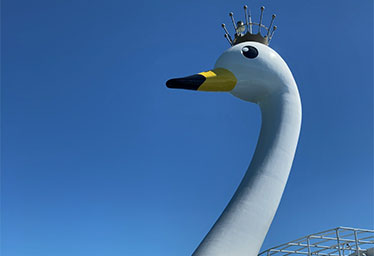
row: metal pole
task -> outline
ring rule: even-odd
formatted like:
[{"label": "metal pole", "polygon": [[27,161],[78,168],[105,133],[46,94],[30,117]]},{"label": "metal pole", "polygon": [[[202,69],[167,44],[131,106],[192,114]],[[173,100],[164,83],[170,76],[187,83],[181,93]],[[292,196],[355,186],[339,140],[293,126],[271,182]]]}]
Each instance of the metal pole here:
[{"label": "metal pole", "polygon": [[356,256],[359,256],[359,247],[358,243],[357,230],[354,230],[355,243],[356,247]]},{"label": "metal pole", "polygon": [[307,244],[308,252],[308,256],[311,256],[310,242],[310,238],[308,235],[307,240]]},{"label": "metal pole", "polygon": [[337,247],[339,254],[339,256],[343,256],[341,255],[340,244],[339,229],[338,227],[336,230],[337,244],[338,242]]}]

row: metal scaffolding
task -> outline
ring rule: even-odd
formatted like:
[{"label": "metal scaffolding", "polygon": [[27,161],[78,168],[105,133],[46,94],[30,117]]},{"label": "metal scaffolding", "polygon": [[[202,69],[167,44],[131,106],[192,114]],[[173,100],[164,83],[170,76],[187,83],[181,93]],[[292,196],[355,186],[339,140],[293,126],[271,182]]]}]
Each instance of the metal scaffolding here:
[{"label": "metal scaffolding", "polygon": [[308,235],[281,245],[271,248],[260,253],[259,256],[286,256],[294,254],[312,256],[316,255],[321,256],[362,256],[366,255],[369,256],[373,254],[374,250],[374,230],[370,230],[345,227],[338,227],[330,230]]}]

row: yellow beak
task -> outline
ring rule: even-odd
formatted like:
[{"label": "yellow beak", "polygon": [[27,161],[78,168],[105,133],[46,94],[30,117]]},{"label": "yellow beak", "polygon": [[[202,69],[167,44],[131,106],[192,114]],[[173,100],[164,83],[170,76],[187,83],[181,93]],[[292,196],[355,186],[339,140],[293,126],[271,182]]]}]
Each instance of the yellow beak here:
[{"label": "yellow beak", "polygon": [[166,86],[169,88],[185,89],[203,91],[230,91],[236,86],[237,80],[233,73],[226,69],[222,68],[218,68],[206,72],[202,72],[191,76],[181,78],[177,78],[171,79],[166,82]]}]

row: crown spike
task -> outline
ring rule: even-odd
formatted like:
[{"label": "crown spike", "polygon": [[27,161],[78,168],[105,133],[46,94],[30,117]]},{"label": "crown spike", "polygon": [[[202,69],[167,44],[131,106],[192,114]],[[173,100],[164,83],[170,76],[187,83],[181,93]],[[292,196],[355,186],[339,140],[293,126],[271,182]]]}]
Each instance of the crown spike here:
[{"label": "crown spike", "polygon": [[235,31],[237,30],[236,24],[234,19],[232,11],[231,13],[230,11],[229,15],[231,18]]},{"label": "crown spike", "polygon": [[248,13],[249,21],[249,32],[252,33],[252,21],[250,9],[247,9]]},{"label": "crown spike", "polygon": [[227,34],[224,35],[224,36],[232,47],[233,43],[230,36]]},{"label": "crown spike", "polygon": [[221,25],[225,32],[225,36],[229,41],[232,46],[232,41],[233,41],[229,33],[226,28],[225,24],[223,22],[222,25]]},{"label": "crown spike", "polygon": [[271,34],[269,40],[269,44],[270,42],[270,41],[272,38],[276,29],[277,29],[277,26],[274,26]]},{"label": "crown spike", "polygon": [[261,9],[260,19],[258,33],[262,32],[261,31],[261,28],[263,16],[263,14],[265,7],[263,6],[262,5],[260,9]]},{"label": "crown spike", "polygon": [[276,16],[277,15],[273,14],[272,17],[271,23],[270,23],[267,35],[265,36],[268,37],[269,37],[271,28],[273,24],[274,20]]},{"label": "crown spike", "polygon": [[247,5],[244,5],[245,18],[246,22],[247,32],[249,28],[248,15],[247,9],[248,9]]},{"label": "crown spike", "polygon": [[221,26],[224,30],[226,34],[230,34],[229,33],[226,28],[226,26],[223,22],[221,25]]}]

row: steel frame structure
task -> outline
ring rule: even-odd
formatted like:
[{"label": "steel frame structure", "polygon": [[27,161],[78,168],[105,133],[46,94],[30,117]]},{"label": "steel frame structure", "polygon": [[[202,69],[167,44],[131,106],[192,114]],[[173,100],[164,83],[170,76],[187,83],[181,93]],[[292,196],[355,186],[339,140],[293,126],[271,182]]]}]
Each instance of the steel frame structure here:
[{"label": "steel frame structure", "polygon": [[259,256],[286,256],[295,254],[297,255],[320,256],[363,256],[367,251],[367,249],[374,247],[374,230],[345,227],[338,227],[333,229],[328,230],[308,235],[281,245],[269,249],[259,253]]}]

